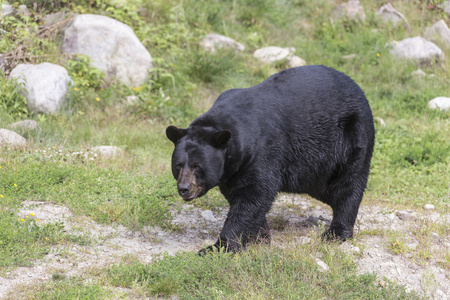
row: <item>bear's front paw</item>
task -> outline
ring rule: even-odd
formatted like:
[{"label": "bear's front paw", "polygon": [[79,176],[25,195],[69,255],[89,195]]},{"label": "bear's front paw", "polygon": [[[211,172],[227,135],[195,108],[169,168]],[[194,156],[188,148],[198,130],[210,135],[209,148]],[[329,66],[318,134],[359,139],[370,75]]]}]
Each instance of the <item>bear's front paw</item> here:
[{"label": "bear's front paw", "polygon": [[336,228],[330,227],[329,229],[325,231],[322,235],[322,239],[327,240],[338,240],[343,242],[353,237],[353,230],[351,229],[347,230],[340,228]]}]

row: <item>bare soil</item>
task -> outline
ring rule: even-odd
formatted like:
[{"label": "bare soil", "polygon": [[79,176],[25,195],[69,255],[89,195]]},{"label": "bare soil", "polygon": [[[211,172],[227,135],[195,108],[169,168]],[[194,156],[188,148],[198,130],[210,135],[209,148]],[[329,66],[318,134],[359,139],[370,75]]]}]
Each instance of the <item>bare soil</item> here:
[{"label": "bare soil", "polygon": [[[179,251],[196,251],[214,242],[226,218],[227,208],[220,208],[213,212],[214,218],[203,217],[209,213],[186,203],[180,212],[173,211],[175,217],[173,222],[180,230],[173,232],[168,232],[158,228],[146,227],[137,231],[133,231],[121,225],[100,225],[85,217],[73,216],[66,207],[42,202],[24,201],[18,217],[29,216],[31,212],[41,222],[62,221],[68,232],[90,235],[93,242],[89,247],[72,244],[55,246],[44,258],[33,262],[32,267],[19,267],[7,273],[5,277],[0,277],[0,298],[13,297],[15,286],[23,286],[52,279],[54,272],[64,273],[68,277],[88,272],[95,268],[104,268],[121,261],[127,255],[138,258],[141,262],[148,262],[164,253],[174,254]],[[449,257],[450,239],[447,229],[445,234],[434,233],[432,229],[450,225],[450,213],[441,214],[434,211],[416,210],[397,210],[376,206],[361,205],[355,231],[355,237],[352,241],[342,243],[339,247],[354,256],[359,273],[375,272],[378,276],[380,285],[385,284],[385,280],[396,282],[427,297],[434,299],[450,299],[450,270],[445,268],[440,259],[427,253],[441,253],[440,257]],[[331,219],[331,210],[317,201],[296,195],[281,195],[274,205],[268,217],[272,232],[272,244],[276,246],[282,245],[284,236],[288,230],[296,230],[299,234],[298,243],[308,243],[310,238],[303,236],[321,224],[327,225]],[[389,245],[404,250],[399,253],[394,253]],[[423,239],[425,235],[427,248],[423,248]]]}]

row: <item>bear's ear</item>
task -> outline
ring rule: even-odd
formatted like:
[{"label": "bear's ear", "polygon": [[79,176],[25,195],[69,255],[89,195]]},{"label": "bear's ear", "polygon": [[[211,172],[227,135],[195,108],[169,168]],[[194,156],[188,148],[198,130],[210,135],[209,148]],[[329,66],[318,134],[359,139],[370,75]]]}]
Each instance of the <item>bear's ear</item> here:
[{"label": "bear's ear", "polygon": [[166,130],[166,135],[170,141],[171,140],[175,145],[183,136],[185,136],[187,133],[186,129],[180,129],[174,126],[168,126]]},{"label": "bear's ear", "polygon": [[223,130],[216,133],[215,134],[212,140],[212,145],[215,147],[219,147],[224,145],[228,142],[231,137],[231,131],[227,129],[225,130]]}]

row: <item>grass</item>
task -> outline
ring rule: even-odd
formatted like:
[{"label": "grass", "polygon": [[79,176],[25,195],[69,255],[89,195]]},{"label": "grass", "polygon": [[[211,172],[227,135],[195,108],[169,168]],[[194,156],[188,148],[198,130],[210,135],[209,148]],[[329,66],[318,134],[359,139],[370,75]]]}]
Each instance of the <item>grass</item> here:
[{"label": "grass", "polygon": [[[0,42],[0,52],[5,53],[20,46],[33,57],[28,62],[38,63],[47,61],[64,65],[74,81],[68,102],[60,114],[49,116],[29,113],[16,85],[0,74],[0,128],[27,117],[38,121],[41,130],[19,132],[30,142],[25,151],[0,150],[0,269],[2,273],[11,268],[26,265],[48,253],[50,248],[69,242],[83,244],[86,240],[66,232],[60,223],[41,225],[31,216],[21,221],[17,214],[23,200],[44,201],[67,206],[75,215],[89,217],[102,224],[122,224],[135,231],[145,226],[159,226],[168,230],[177,230],[171,225],[172,211],[181,207],[170,170],[170,157],[173,145],[165,137],[164,129],[168,125],[187,126],[196,117],[208,109],[219,94],[226,89],[253,86],[286,66],[282,64],[262,65],[252,57],[253,51],[264,46],[296,47],[296,54],[311,64],[326,64],[350,75],[364,90],[373,110],[373,114],[387,122],[385,127],[376,122],[376,141],[369,182],[364,201],[390,207],[419,207],[432,202],[441,213],[448,213],[450,188],[447,178],[450,173],[450,121],[448,112],[429,110],[426,103],[434,97],[449,96],[450,60],[446,59],[442,65],[422,68],[429,76],[420,79],[410,74],[418,68],[414,63],[393,59],[389,53],[388,42],[422,34],[425,27],[442,18],[448,21],[448,16],[420,1],[396,1],[392,3],[409,20],[410,29],[385,25],[373,14],[378,8],[377,1],[361,0],[368,18],[362,24],[346,20],[336,25],[328,17],[338,2],[329,0],[309,1],[256,0],[238,1],[155,1],[127,0],[127,6],[115,1],[76,1],[39,2],[33,11],[35,18],[6,18],[2,26],[8,32]],[[238,256],[218,255],[202,259],[188,253],[164,257],[148,265],[133,261],[113,266],[96,274],[94,282],[86,283],[84,277],[63,277],[35,287],[33,296],[39,298],[108,298],[112,295],[176,295],[183,298],[319,298],[334,294],[336,298],[416,298],[395,285],[377,286],[377,279],[371,275],[357,275],[352,259],[330,245],[313,243],[317,248],[304,244],[299,249],[256,246]],[[101,73],[90,67],[87,57],[63,58],[58,47],[58,35],[51,32],[37,36],[38,21],[44,14],[59,11],[108,15],[128,24],[151,53],[155,63],[149,81],[138,87],[104,84]],[[368,230],[359,234],[386,236],[388,249],[399,255],[410,255],[420,263],[438,258],[439,264],[449,269],[449,252],[437,253],[429,247],[433,232],[444,238],[449,236],[448,230],[434,223],[419,224],[412,234],[418,242],[417,250],[409,251],[406,240],[399,233]],[[211,32],[226,35],[245,45],[246,50],[238,53],[222,50],[213,56],[197,46],[202,37]],[[227,204],[218,190],[214,190],[193,204],[199,208],[214,210]],[[99,145],[115,145],[125,150],[124,155],[111,159],[97,157],[89,149]],[[318,272],[314,260],[316,254],[331,267],[328,273]],[[281,215],[271,220],[280,229],[285,228],[285,219]],[[126,103],[127,96],[137,97],[135,103]],[[117,287],[126,288],[125,292],[117,292]],[[343,58],[354,53],[353,59]]]}]

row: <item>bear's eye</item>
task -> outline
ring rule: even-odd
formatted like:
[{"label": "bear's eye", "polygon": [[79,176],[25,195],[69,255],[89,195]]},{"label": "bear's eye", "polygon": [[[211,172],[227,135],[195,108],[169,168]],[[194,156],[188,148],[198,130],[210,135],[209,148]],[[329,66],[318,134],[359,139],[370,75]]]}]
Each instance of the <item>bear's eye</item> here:
[{"label": "bear's eye", "polygon": [[176,164],[176,169],[179,170],[182,168],[182,164],[178,164],[177,166]]},{"label": "bear's eye", "polygon": [[201,170],[199,169],[201,168],[197,165],[193,165],[195,166],[192,166],[192,169],[195,171]]}]

